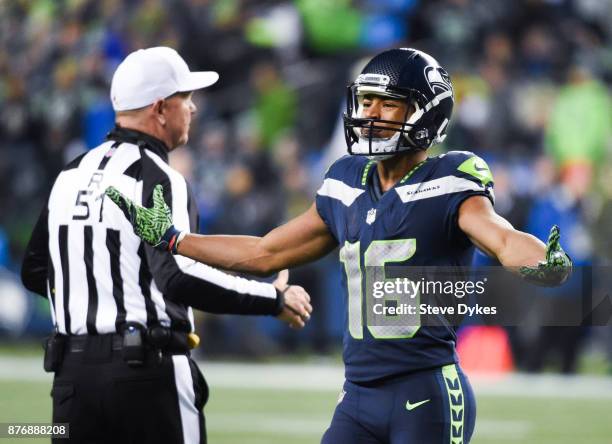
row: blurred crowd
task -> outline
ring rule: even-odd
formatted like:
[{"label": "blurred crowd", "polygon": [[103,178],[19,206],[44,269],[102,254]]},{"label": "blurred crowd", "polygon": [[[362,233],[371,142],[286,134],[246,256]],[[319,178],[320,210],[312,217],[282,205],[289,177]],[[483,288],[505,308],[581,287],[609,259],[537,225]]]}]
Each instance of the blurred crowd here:
[{"label": "blurred crowd", "polygon": [[[16,272],[32,227],[59,170],[69,160],[100,143],[115,120],[108,94],[112,72],[126,54],[141,47],[165,45],[176,48],[194,69],[219,71],[221,81],[195,99],[199,109],[188,146],[172,154],[170,162],[190,180],[200,204],[201,232],[261,235],[308,207],[328,165],[345,152],[341,121],[347,84],[355,77],[369,56],[387,47],[410,46],[432,53],[451,74],[457,98],[447,142],[433,152],[455,149],[474,151],[488,161],[495,176],[496,210],[519,228],[544,239],[553,222],[561,226],[564,246],[577,265],[609,265],[612,261],[612,44],[612,0],[260,0],[17,0],[0,3],[0,245],[0,266]],[[264,351],[300,348],[322,352],[338,345],[342,327],[338,292],[339,270],[333,257],[296,271],[294,277],[312,292],[317,312],[305,334],[297,336],[264,319],[241,320],[206,317],[203,326],[207,335],[223,334],[232,339],[219,344],[204,340],[208,352],[236,352],[258,354]],[[563,333],[553,335],[552,346],[544,333],[531,342],[531,350],[561,348],[563,370],[575,371],[577,352],[587,343],[579,340],[568,352]],[[41,303],[29,301],[30,311],[43,310],[26,329],[49,328]],[[579,338],[601,335],[612,353],[612,334],[580,330]],[[527,359],[517,365],[539,371],[545,363]],[[4,294],[0,299],[0,311],[12,304]],[[0,329],[7,322],[0,314]]]}]

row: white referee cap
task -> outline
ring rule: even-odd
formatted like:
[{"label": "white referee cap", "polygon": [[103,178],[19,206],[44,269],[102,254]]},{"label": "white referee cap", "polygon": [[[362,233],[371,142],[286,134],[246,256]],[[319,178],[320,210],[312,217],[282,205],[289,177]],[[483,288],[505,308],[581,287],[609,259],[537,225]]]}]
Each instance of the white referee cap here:
[{"label": "white referee cap", "polygon": [[167,47],[153,47],[132,52],[120,63],[115,72],[112,79],[110,94],[113,107],[115,111],[123,111],[132,110],[144,107],[178,92],[187,92],[207,87],[215,83],[219,78],[218,73],[213,71],[191,72],[183,59],[174,49]]}]

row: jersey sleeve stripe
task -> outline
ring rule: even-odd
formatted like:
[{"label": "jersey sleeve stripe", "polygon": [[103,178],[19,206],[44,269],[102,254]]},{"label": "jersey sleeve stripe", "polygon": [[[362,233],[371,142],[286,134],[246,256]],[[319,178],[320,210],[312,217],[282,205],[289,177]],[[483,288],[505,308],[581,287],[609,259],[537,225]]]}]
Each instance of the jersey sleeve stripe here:
[{"label": "jersey sleeve stripe", "polygon": [[347,207],[351,206],[353,203],[365,190],[351,187],[343,182],[335,179],[326,178],[317,193],[318,195],[325,196],[341,201]]},{"label": "jersey sleeve stripe", "polygon": [[403,203],[412,202],[418,200],[436,197],[444,195],[466,191],[479,191],[486,192],[485,186],[464,178],[453,176],[447,176],[441,178],[419,183],[401,186],[396,188],[396,192]]},{"label": "jersey sleeve stripe", "polygon": [[188,258],[180,256],[174,256],[182,272],[191,276],[204,280],[222,288],[242,294],[248,294],[267,298],[276,299],[276,291],[273,285],[230,275],[207,265],[196,262]]}]

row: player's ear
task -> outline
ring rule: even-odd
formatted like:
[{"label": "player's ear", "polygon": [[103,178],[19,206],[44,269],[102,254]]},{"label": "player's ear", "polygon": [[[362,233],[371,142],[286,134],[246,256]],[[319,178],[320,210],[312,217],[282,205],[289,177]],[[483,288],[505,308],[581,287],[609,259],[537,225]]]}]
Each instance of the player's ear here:
[{"label": "player's ear", "polygon": [[163,99],[159,99],[151,105],[154,118],[163,126],[166,124],[166,118],[164,112],[165,100]]}]

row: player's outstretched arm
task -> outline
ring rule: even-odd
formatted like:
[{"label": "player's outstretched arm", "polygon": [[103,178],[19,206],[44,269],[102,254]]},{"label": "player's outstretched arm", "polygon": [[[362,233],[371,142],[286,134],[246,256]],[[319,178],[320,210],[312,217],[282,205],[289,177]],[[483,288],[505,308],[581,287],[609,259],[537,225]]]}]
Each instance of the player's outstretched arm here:
[{"label": "player's outstretched arm", "polygon": [[459,210],[458,224],[460,228],[478,248],[487,254],[498,259],[500,263],[518,273],[525,279],[535,284],[547,286],[554,286],[562,284],[570,275],[572,268],[572,261],[560,246],[560,229],[553,225],[546,245],[534,236],[517,230],[506,220],[495,212],[490,201],[485,196],[473,196],[464,201]]},{"label": "player's outstretched arm", "polygon": [[182,255],[218,268],[260,275],[269,275],[277,271],[313,261],[329,253],[337,244],[318,212],[314,203],[306,212],[283,225],[273,230],[263,237],[245,236],[229,236],[225,235],[209,236],[181,233],[173,227],[170,211],[163,198],[163,188],[159,184],[153,192],[153,207],[145,208],[136,204],[113,187],[109,187],[105,193],[123,212],[134,228],[135,233],[146,242],[159,249]]}]

